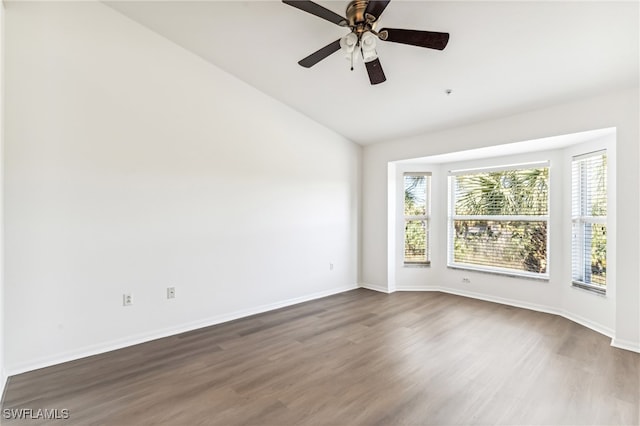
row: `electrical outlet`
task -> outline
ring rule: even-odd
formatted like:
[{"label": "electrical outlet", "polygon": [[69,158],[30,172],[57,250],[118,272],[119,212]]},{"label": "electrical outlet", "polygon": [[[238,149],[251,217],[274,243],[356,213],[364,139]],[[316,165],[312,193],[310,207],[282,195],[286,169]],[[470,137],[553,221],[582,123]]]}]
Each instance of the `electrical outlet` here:
[{"label": "electrical outlet", "polygon": [[167,290],[166,295],[167,299],[171,299],[175,298],[175,287],[168,287]]},{"label": "electrical outlet", "polygon": [[123,295],[123,306],[129,306],[133,305],[133,295],[130,293],[126,293],[124,294]]},{"label": "electrical outlet", "polygon": [[329,263],[329,270],[333,270],[334,269],[334,265],[333,263]]}]

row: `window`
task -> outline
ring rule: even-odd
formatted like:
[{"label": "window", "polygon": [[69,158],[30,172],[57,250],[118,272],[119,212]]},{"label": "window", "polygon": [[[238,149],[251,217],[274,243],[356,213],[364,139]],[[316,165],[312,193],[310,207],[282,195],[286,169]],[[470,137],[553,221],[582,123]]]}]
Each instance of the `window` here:
[{"label": "window", "polygon": [[466,170],[450,172],[449,182],[450,191],[448,266],[530,277],[548,278],[548,216],[549,170],[548,163],[507,166],[478,170]]},{"label": "window", "polygon": [[430,173],[404,173],[404,180],[404,265],[430,265],[429,237],[430,207]]},{"label": "window", "polygon": [[607,161],[606,152],[602,151],[575,157],[572,162],[572,285],[604,294],[606,290],[606,273],[607,265],[606,258],[607,230]]}]

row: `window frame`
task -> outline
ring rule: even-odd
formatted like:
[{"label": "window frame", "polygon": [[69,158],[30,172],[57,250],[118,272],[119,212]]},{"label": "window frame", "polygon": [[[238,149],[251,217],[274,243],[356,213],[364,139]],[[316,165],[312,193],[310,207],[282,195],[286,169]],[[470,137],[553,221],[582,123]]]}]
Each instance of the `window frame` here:
[{"label": "window frame", "polygon": [[[427,267],[431,266],[431,249],[430,238],[431,216],[431,203],[432,193],[431,188],[432,172],[402,172],[402,214],[403,218],[402,239],[402,259],[403,267]],[[425,215],[405,215],[405,199],[404,195],[405,179],[407,176],[422,177],[426,178],[425,193]],[[425,261],[406,261],[406,232],[407,222],[412,221],[419,221],[421,220],[425,221]]]},{"label": "window frame", "polygon": [[[550,281],[551,252],[550,248],[551,234],[550,218],[551,206],[551,162],[547,160],[525,163],[502,165],[456,170],[450,170],[448,174],[448,196],[449,197],[447,223],[447,268],[458,269],[508,276],[546,281]],[[455,221],[476,220],[503,222],[546,222],[546,273],[539,273],[489,265],[454,262],[455,226]],[[549,171],[549,176],[547,180],[547,215],[459,215],[455,214],[456,197],[454,180],[458,176],[514,170],[526,170],[546,167]]]},{"label": "window frame", "polygon": [[[605,281],[604,285],[593,284],[576,278],[574,274],[574,269],[577,260],[581,269],[586,270],[584,251],[584,225],[604,225],[607,230],[607,239],[606,243],[607,247],[609,243],[608,232],[609,228],[608,217],[609,198],[608,189],[609,158],[607,148],[598,150],[572,156],[570,165],[571,175],[571,226],[572,230],[571,247],[571,284],[574,288],[578,288],[592,292],[604,296],[607,292],[608,283]],[[587,207],[587,200],[583,199],[583,195],[586,191],[585,186],[590,184],[583,179],[585,171],[581,170],[578,174],[579,178],[578,186],[574,180],[574,164],[580,161],[582,165],[584,160],[603,155],[607,161],[604,172],[606,181],[605,186],[607,193],[606,198],[607,216],[592,216],[584,214]],[[582,230],[579,237],[581,250],[578,250],[578,260],[574,254],[574,245],[573,232],[574,225],[579,225],[577,228]],[[573,206],[574,197],[578,197],[578,204],[580,208],[579,214],[575,214]]]}]

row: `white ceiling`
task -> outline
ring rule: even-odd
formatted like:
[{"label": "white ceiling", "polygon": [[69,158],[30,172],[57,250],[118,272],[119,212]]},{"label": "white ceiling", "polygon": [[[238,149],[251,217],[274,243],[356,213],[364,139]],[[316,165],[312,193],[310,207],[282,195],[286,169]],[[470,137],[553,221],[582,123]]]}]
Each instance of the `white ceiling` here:
[{"label": "white ceiling", "polygon": [[[378,142],[512,114],[609,91],[639,86],[639,5],[637,1],[623,2],[552,2],[418,1],[392,0],[383,14],[378,27],[406,28],[450,32],[450,42],[444,52],[380,41],[377,50],[387,78],[385,83],[371,87],[363,63],[357,63],[353,72],[349,71],[349,63],[339,51],[308,70],[300,67],[297,61],[347,33],[345,29],[274,0],[261,1],[119,1],[106,3],[111,7],[264,92],[361,145]],[[346,1],[316,1],[344,17]],[[445,89],[453,89],[448,97]]]}]

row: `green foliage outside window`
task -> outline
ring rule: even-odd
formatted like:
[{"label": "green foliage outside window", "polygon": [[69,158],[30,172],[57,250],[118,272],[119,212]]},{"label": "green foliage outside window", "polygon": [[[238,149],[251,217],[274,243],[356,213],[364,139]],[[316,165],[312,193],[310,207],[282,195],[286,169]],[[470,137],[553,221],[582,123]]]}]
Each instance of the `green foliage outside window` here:
[{"label": "green foliage outside window", "polygon": [[573,249],[573,280],[582,283],[596,285],[602,287],[606,286],[607,264],[606,248],[607,242],[607,229],[606,225],[607,207],[607,157],[605,153],[597,153],[573,161],[573,232],[574,236]]},{"label": "green foliage outside window", "polygon": [[404,263],[428,263],[428,222],[426,218],[428,214],[428,177],[424,175],[404,175],[404,207],[405,225],[404,236],[405,240],[404,249]]},{"label": "green foliage outside window", "polygon": [[[548,215],[548,191],[549,168],[520,169],[478,173],[454,176],[455,193],[454,216],[470,216],[469,220],[453,220],[453,262],[457,263],[489,266],[543,274],[547,272],[547,222],[535,217]],[[501,220],[500,216],[531,216],[531,220]],[[494,216],[490,219],[474,219],[473,216]]]}]

